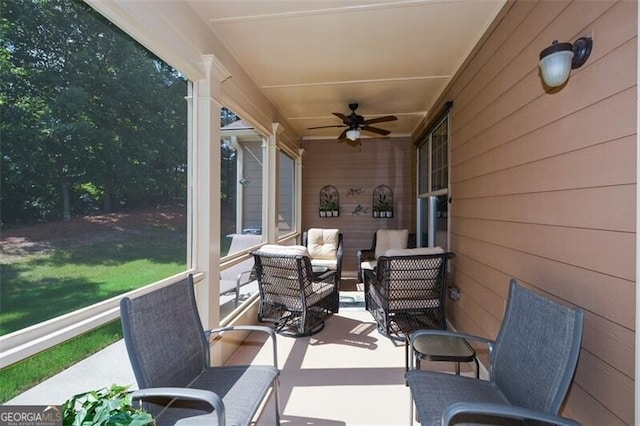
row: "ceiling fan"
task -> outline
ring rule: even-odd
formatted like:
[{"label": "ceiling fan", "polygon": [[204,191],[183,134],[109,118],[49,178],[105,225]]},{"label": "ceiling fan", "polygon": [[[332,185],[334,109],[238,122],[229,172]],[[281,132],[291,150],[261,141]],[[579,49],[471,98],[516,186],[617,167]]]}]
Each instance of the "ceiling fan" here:
[{"label": "ceiling fan", "polygon": [[342,125],[335,125],[314,127],[308,128],[310,130],[315,129],[335,127],[347,127],[338,137],[339,142],[345,139],[349,144],[354,146],[360,144],[359,138],[360,140],[361,131],[367,131],[381,135],[388,135],[391,131],[371,126],[370,124],[397,120],[397,117],[390,115],[365,120],[363,116],[359,115],[355,112],[358,107],[358,103],[349,103],[349,108],[352,112],[348,115],[334,112],[332,114],[341,119],[343,123]]}]

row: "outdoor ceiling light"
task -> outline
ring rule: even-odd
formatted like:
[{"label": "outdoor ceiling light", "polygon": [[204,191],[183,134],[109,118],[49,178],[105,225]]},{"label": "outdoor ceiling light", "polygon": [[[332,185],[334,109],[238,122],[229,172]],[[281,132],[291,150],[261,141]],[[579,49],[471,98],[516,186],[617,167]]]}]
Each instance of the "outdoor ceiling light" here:
[{"label": "outdoor ceiling light", "polygon": [[547,86],[552,87],[562,86],[567,80],[570,74],[571,69],[578,68],[584,64],[591,53],[592,47],[592,37],[581,37],[574,43],[564,42],[560,43],[555,39],[551,45],[540,52],[540,60],[539,64],[544,82]]},{"label": "outdoor ceiling light", "polygon": [[349,129],[346,133],[346,138],[350,140],[354,141],[360,138],[360,132],[357,128],[355,129]]}]

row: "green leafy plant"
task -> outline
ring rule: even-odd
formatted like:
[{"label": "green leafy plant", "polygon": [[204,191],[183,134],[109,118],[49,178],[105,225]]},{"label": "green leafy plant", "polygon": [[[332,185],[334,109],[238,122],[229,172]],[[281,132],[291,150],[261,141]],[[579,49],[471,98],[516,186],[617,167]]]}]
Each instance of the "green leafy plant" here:
[{"label": "green leafy plant", "polygon": [[63,426],[87,426],[92,425],[115,426],[127,425],[136,426],[142,426],[154,423],[153,416],[142,408],[134,408],[131,395],[128,391],[129,386],[120,386],[115,384],[110,387],[91,391],[73,396],[62,405],[63,417]]},{"label": "green leafy plant", "polygon": [[380,211],[387,211],[391,210],[392,206],[390,198],[391,197],[387,194],[381,194],[379,197],[378,202],[378,206]]},{"label": "green leafy plant", "polygon": [[334,203],[334,195],[328,192],[323,192],[322,195],[321,204],[321,208],[326,211],[332,210],[332,207]]}]

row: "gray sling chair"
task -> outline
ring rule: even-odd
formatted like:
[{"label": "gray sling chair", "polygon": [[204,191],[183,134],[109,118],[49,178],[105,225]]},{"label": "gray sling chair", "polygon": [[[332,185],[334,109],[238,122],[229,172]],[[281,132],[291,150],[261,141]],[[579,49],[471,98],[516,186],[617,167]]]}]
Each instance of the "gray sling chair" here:
[{"label": "gray sling chair", "polygon": [[[145,407],[153,416],[157,425],[189,424],[216,425],[249,425],[262,402],[272,388],[275,401],[275,423],[279,424],[277,349],[275,332],[267,326],[229,326],[204,332],[196,307],[193,278],[191,274],[186,279],[132,299],[122,298],[120,305],[124,338],[131,364],[140,390],[132,392],[134,399],[143,401]],[[210,366],[209,350],[211,337],[235,330],[268,332],[273,344],[273,365],[252,365]]]},{"label": "gray sling chair", "polygon": [[420,330],[411,334],[411,344],[419,335],[437,334],[458,336],[488,345],[490,360],[488,381],[463,376],[412,369],[405,374],[421,424],[428,425],[445,425],[459,423],[517,424],[535,422],[574,426],[580,424],[572,420],[558,415],[574,374],[580,350],[583,321],[583,312],[578,308],[569,308],[556,303],[518,285],[515,280],[511,280],[508,304],[501,328],[495,341],[479,337],[439,330]]}]

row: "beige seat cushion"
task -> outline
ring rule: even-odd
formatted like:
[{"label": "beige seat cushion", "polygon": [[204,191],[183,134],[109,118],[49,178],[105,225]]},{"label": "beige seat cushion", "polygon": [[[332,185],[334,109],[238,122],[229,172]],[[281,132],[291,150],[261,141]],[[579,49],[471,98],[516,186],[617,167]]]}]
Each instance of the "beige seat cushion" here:
[{"label": "beige seat cushion", "polygon": [[301,245],[263,245],[259,250],[260,253],[279,255],[305,256],[310,257],[306,247]]},{"label": "beige seat cushion", "polygon": [[[323,299],[331,295],[335,290],[334,285],[329,283],[319,282],[315,282],[308,286],[305,287],[305,301],[307,306],[311,306],[318,303]],[[284,306],[289,310],[294,311],[302,310],[302,300],[300,296],[295,294],[285,294],[274,292],[266,292],[266,300],[270,303],[280,304]],[[300,289],[298,281],[292,281],[293,289],[298,290]]]},{"label": "beige seat cushion", "polygon": [[377,260],[367,260],[369,261],[365,261],[361,262],[361,269],[364,270],[373,270],[375,269],[377,264]]},{"label": "beige seat cushion", "polygon": [[376,237],[375,258],[385,255],[386,251],[392,249],[406,249],[408,244],[408,238],[409,234],[408,229],[381,229],[376,232]]},{"label": "beige seat cushion", "polygon": [[445,252],[441,247],[437,246],[438,247],[424,247],[409,249],[391,249],[386,251],[385,256],[389,257],[400,256],[414,256],[419,255],[440,254]]},{"label": "beige seat cushion", "polygon": [[335,270],[336,268],[337,270],[337,259],[311,259],[311,262],[312,266],[326,267],[326,268]]},{"label": "beige seat cushion", "polygon": [[337,259],[337,254],[339,239],[339,229],[332,229],[310,228],[307,233],[307,247],[310,257],[314,260],[329,260],[334,261],[334,266]]}]

